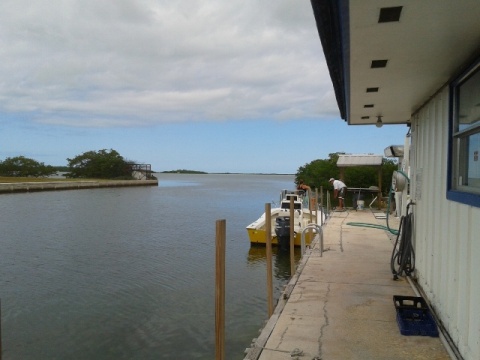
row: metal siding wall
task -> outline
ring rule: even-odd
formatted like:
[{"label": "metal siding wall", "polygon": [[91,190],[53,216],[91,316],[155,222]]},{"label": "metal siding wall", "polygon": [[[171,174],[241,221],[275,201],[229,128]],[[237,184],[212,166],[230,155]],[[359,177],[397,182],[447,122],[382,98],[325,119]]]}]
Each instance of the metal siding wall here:
[{"label": "metal siding wall", "polygon": [[459,285],[459,294],[461,294],[458,303],[458,313],[457,324],[460,334],[460,341],[459,343],[461,348],[467,347],[469,322],[470,318],[469,314],[471,313],[469,308],[470,300],[470,289],[469,285],[472,272],[471,273],[470,248],[471,240],[469,228],[468,213],[467,207],[459,206],[459,210],[458,212],[460,216],[459,222],[461,225],[458,234],[460,253],[459,274],[460,280]]},{"label": "metal siding wall", "polygon": [[[417,204],[414,208],[415,233],[414,238],[416,257],[416,276],[420,285],[465,359],[476,359],[480,351],[480,312],[477,308],[480,304],[480,278],[477,273],[480,266],[480,209],[446,200],[448,129],[448,88],[445,88],[431,99],[429,103],[412,119],[412,178],[411,187],[412,197]],[[421,192],[420,196],[416,196],[417,186]],[[421,174],[421,182],[417,181],[417,174]]]},{"label": "metal siding wall", "polygon": [[[448,127],[443,119],[448,118],[448,92],[444,92],[439,95],[435,105],[434,129],[434,138],[430,140],[436,144],[433,169],[435,182],[434,197],[444,199],[446,192],[447,161]],[[434,273],[440,276],[434,276],[434,288],[439,290],[437,295],[440,299],[448,297],[449,289],[445,286],[448,275],[448,265],[449,254],[448,250],[451,239],[444,235],[447,233],[449,222],[442,220],[448,218],[448,206],[440,206],[442,207],[432,209],[433,214],[434,242],[434,255],[432,260],[434,261]],[[442,123],[442,127],[437,125]]]},{"label": "metal siding wall", "polygon": [[475,315],[470,317],[469,335],[468,342],[470,350],[472,354],[480,354],[480,313],[479,309],[480,303],[480,278],[478,275],[478,268],[480,264],[480,215],[476,212],[472,211],[471,230],[471,234],[472,244],[470,253],[471,263],[471,282],[470,305],[469,303],[470,313]]},{"label": "metal siding wall", "polygon": [[460,217],[458,209],[459,205],[449,207],[448,215],[447,219],[449,219],[451,223],[448,232],[448,236],[451,240],[449,250],[448,272],[450,276],[447,281],[450,294],[446,307],[447,316],[446,319],[450,325],[449,332],[453,339],[459,339],[459,330],[454,320],[459,318],[457,296],[460,292],[459,272],[460,254],[458,235],[460,231]]}]

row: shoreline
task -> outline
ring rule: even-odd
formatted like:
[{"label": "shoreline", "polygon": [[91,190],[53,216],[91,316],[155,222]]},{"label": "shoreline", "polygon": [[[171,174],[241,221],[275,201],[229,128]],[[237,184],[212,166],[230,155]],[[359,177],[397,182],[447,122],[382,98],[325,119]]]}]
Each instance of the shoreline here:
[{"label": "shoreline", "polygon": [[158,186],[158,180],[88,180],[84,181],[63,181],[41,182],[2,183],[0,183],[0,194],[35,192],[46,191],[69,190],[87,189],[98,188],[119,187]]}]

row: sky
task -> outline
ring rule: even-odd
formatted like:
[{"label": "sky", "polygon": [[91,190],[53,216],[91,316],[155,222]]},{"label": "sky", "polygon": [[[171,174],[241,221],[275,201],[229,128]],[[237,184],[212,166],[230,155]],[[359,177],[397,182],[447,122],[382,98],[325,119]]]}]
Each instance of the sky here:
[{"label": "sky", "polygon": [[154,172],[184,169],[210,172],[295,173],[299,167],[336,152],[381,154],[388,145],[403,144],[408,129],[405,125],[375,126],[349,126],[340,116],[309,0],[120,0],[110,1],[88,0],[1,0],[0,8],[0,160],[21,155],[53,166],[68,165],[68,159],[92,150],[115,149],[127,160],[151,165]]}]

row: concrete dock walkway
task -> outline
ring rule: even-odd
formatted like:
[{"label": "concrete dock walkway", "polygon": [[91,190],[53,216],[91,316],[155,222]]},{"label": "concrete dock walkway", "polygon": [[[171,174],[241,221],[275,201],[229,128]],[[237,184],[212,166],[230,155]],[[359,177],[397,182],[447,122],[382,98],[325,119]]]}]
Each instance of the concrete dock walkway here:
[{"label": "concrete dock walkway", "polygon": [[[390,260],[395,236],[385,230],[369,227],[348,225],[349,222],[386,225],[386,221],[369,210],[359,211],[350,210],[345,212],[333,212],[324,227],[324,251],[322,257],[318,241],[307,252],[278,303],[274,313],[244,358],[250,360],[314,359],[331,360],[364,359],[372,360],[381,359],[395,360],[406,359],[450,359],[449,353],[439,337],[419,336],[405,336],[401,334],[396,319],[396,311],[393,300],[393,295],[416,296],[414,290],[404,277],[394,282],[390,268]],[[391,218],[389,222],[392,228],[398,229],[399,221]]]}]

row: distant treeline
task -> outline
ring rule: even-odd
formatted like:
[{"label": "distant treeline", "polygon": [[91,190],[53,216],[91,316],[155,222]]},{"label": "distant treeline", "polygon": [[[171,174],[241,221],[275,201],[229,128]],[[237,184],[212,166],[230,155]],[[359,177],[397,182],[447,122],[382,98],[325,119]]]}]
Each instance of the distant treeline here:
[{"label": "distant treeline", "polygon": [[67,166],[53,166],[54,169],[58,172],[67,172],[69,171],[69,167]]},{"label": "distant treeline", "polygon": [[207,172],[199,171],[190,170],[182,169],[177,169],[179,170],[164,171],[161,173],[167,173],[184,174],[208,174]]},{"label": "distant treeline", "polygon": [[[102,149],[97,151],[88,151],[76,156],[71,159],[67,158],[68,166],[51,166],[23,156],[9,157],[4,160],[0,160],[0,176],[13,177],[48,177],[56,175],[61,171],[68,178],[88,178],[105,179],[128,180],[133,179],[132,174],[136,163],[132,161],[128,161],[115,150]],[[147,179],[157,179],[149,172],[145,174]]]}]

